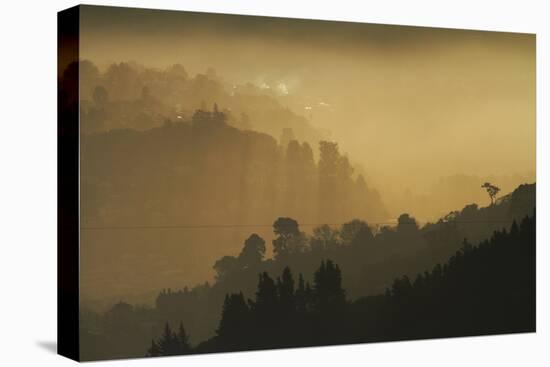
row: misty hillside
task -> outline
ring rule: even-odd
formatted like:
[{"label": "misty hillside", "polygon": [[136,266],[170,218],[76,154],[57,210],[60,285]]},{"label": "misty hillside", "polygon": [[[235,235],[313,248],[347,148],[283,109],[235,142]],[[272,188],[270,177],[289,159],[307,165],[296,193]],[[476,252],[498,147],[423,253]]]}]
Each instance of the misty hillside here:
[{"label": "misty hillside", "polygon": [[[80,91],[81,131],[85,134],[128,128],[140,131],[163,126],[166,121],[190,120],[197,109],[209,110],[216,102],[224,114],[228,125],[244,130],[253,130],[271,135],[283,146],[295,139],[313,146],[314,157],[318,158],[316,147],[321,140],[335,139],[346,152],[351,152],[352,165],[362,173],[372,185],[378,187],[391,214],[414,210],[415,217],[423,221],[437,219],[447,208],[463,206],[470,201],[481,202],[483,193],[477,187],[479,181],[497,182],[503,190],[510,191],[520,183],[534,181],[534,170],[515,168],[496,174],[493,167],[473,170],[474,163],[448,171],[441,168],[453,166],[446,163],[436,169],[417,171],[414,167],[438,163],[431,155],[407,164],[402,161],[411,158],[409,154],[403,155],[397,152],[408,149],[391,147],[396,137],[394,129],[382,122],[395,106],[388,108],[381,120],[367,118],[369,112],[378,105],[368,100],[348,106],[349,101],[359,97],[345,89],[339,106],[325,103],[321,97],[313,98],[308,94],[289,93],[284,83],[271,80],[269,85],[253,77],[233,82],[226,81],[224,75],[211,68],[192,74],[180,63],[164,68],[146,67],[134,62],[122,62],[109,64],[100,68],[91,61],[80,61]],[[415,155],[428,147],[439,145],[446,139],[431,139],[428,145],[414,147]],[[391,154],[399,157],[397,161],[384,163]],[[471,150],[460,147],[459,154],[471,154]],[[427,134],[438,129],[419,129]],[[364,134],[357,133],[356,129],[368,129]],[[382,174],[388,170],[396,172],[389,176]],[[350,145],[352,140],[361,140],[360,144]],[[356,112],[368,105],[369,111]],[[401,144],[408,144],[407,140],[399,139]],[[415,124],[407,124],[406,129],[410,129]],[[499,155],[499,162],[507,160]],[[410,131],[403,136],[418,133]],[[71,65],[65,74],[70,75]]]},{"label": "misty hillside", "polygon": [[403,187],[400,191],[393,191],[381,190],[381,194],[388,209],[392,213],[399,213],[405,211],[412,211],[417,219],[423,222],[436,221],[441,217],[448,213],[449,208],[461,208],[473,202],[483,206],[491,202],[484,190],[480,190],[480,184],[484,182],[497,183],[502,192],[512,192],[519,184],[527,182],[534,182],[536,177],[535,172],[496,175],[489,172],[483,175],[475,174],[456,174],[434,178],[434,182],[424,189],[419,191],[414,191],[407,187]]},{"label": "misty hillside", "polygon": [[[83,177],[82,190],[86,198],[83,223],[105,225],[196,225],[269,223],[279,212],[297,218],[303,223],[332,223],[355,217],[376,221],[387,219],[387,214],[377,193],[368,187],[361,175],[355,175],[347,157],[340,154],[336,143],[322,142],[318,148],[293,140],[282,146],[271,136],[253,131],[237,129],[228,125],[226,115],[215,107],[214,111],[197,110],[190,119],[179,122],[166,121],[162,127],[141,131],[121,129],[90,135],[82,143],[81,154],[86,163],[86,171]],[[319,161],[314,160],[314,149],[318,151]]]},{"label": "misty hillside", "polygon": [[229,125],[244,129],[252,129],[279,138],[285,129],[291,129],[296,139],[314,144],[323,139],[326,135],[312,126],[306,118],[295,113],[281,103],[284,99],[285,91],[255,85],[251,83],[239,84],[228,83],[211,68],[202,73],[190,76],[182,64],[175,64],[163,70],[144,67],[132,62],[125,62],[110,64],[103,73],[89,60],[80,61],[81,125],[83,133],[103,132],[114,129],[127,128],[142,130],[162,126],[165,120],[190,119],[197,109],[205,109],[217,102],[222,107]]},{"label": "misty hillside", "polygon": [[[165,122],[163,126],[146,130],[118,129],[88,135],[80,142],[83,173],[81,177],[83,265],[82,287],[84,299],[96,297],[100,293],[104,299],[178,285],[183,278],[195,283],[212,278],[211,264],[220,256],[237,250],[252,229],[269,239],[272,220],[282,214],[294,218],[307,225],[318,223],[341,223],[356,217],[381,222],[389,216],[378,193],[359,175],[355,174],[347,157],[341,154],[336,143],[322,142],[316,147],[290,139],[284,147],[267,134],[232,127],[227,122],[227,115],[215,106],[210,110],[197,110],[191,118]],[[112,282],[112,277],[126,281],[118,283]],[[313,158],[315,150],[320,159]],[[105,258],[105,250],[111,255]]]}]

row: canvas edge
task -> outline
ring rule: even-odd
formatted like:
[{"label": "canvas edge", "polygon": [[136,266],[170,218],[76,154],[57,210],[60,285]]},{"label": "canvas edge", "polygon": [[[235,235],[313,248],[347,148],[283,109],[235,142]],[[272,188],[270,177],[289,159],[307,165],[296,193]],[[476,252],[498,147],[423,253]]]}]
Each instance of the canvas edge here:
[{"label": "canvas edge", "polygon": [[[58,67],[58,92],[57,101],[58,105],[57,128],[57,179],[57,203],[58,209],[57,218],[58,222],[57,227],[57,354],[80,362],[79,307],[79,203],[79,97],[79,68],[78,64],[79,54],[80,5],[57,12]],[[75,78],[71,79],[62,86],[60,82],[66,66],[75,61]]]}]

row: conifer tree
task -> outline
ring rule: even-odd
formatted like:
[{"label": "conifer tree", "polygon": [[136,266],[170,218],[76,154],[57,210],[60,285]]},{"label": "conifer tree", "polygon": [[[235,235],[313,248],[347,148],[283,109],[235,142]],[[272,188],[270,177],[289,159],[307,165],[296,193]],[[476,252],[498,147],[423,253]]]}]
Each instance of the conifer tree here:
[{"label": "conifer tree", "polygon": [[314,275],[314,286],[315,308],[321,312],[333,312],[345,306],[345,291],[342,287],[342,279],[341,272],[338,266],[334,264],[330,259],[326,261],[322,261],[319,268]]},{"label": "conifer tree", "polygon": [[302,273],[299,274],[298,283],[298,287],[295,293],[295,297],[296,309],[299,313],[302,313],[306,311],[306,295],[305,282]]},{"label": "conifer tree", "polygon": [[263,272],[259,277],[259,281],[257,290],[256,295],[256,300],[254,304],[257,312],[262,313],[266,312],[267,313],[271,312],[276,306],[278,302],[277,289],[275,283],[272,278],[270,278],[267,272]]},{"label": "conifer tree", "polygon": [[179,354],[179,347],[177,337],[172,331],[168,323],[166,323],[163,334],[158,344],[162,356],[167,356],[175,355]]},{"label": "conifer tree", "polygon": [[153,338],[151,341],[151,345],[147,352],[146,356],[149,357],[157,357],[162,355],[161,352],[161,351],[158,345]]},{"label": "conifer tree", "polygon": [[219,336],[226,339],[234,338],[243,334],[247,331],[248,320],[250,316],[248,306],[245,301],[243,293],[241,292],[237,294],[228,294],[226,295],[222,309],[222,314],[219,326],[216,331]]},{"label": "conifer tree", "polygon": [[294,311],[295,303],[294,294],[295,296],[295,286],[293,277],[289,267],[285,267],[282,274],[281,279],[278,279],[278,293],[280,306],[283,313],[288,314]]},{"label": "conifer tree", "polygon": [[179,343],[180,353],[181,354],[187,354],[191,352],[191,346],[189,341],[189,337],[185,330],[183,326],[183,323],[180,323],[180,324],[177,337]]}]

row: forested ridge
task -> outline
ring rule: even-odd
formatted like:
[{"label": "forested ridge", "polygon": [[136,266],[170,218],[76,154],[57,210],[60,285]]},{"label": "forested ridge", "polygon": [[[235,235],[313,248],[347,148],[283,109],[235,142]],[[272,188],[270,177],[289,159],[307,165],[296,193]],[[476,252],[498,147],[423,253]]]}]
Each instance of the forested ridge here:
[{"label": "forested ridge", "polygon": [[[510,228],[494,232],[490,238],[474,246],[465,239],[462,247],[444,265],[438,264],[431,270],[420,273],[412,279],[405,275],[394,280],[393,284],[383,294],[364,297],[350,302],[342,285],[343,271],[330,260],[323,261],[315,272],[311,286],[300,273],[297,282],[288,266],[276,280],[265,272],[260,274],[254,299],[246,299],[241,292],[226,295],[221,312],[221,319],[214,337],[181,354],[308,346],[382,341],[524,332],[535,331],[535,215],[523,218],[519,225],[515,220]],[[163,348],[168,332],[157,341],[153,340],[147,356],[165,355]]]},{"label": "forested ridge", "polygon": [[[168,335],[166,326],[175,330],[182,323],[193,351],[223,350],[223,332],[232,321],[223,321],[224,309],[235,302],[251,318],[258,291],[258,282],[268,286],[277,295],[284,288],[294,294],[293,302],[303,302],[309,296],[308,310],[315,310],[314,292],[319,289],[319,271],[331,274],[329,283],[336,292],[346,315],[355,314],[352,324],[371,326],[356,330],[343,321],[335,322],[333,333],[325,339],[315,325],[325,325],[308,312],[304,322],[311,318],[310,332],[320,339],[310,339],[294,329],[287,333],[289,340],[276,340],[277,332],[267,338],[264,344],[251,345],[250,348],[325,344],[443,336],[437,333],[447,332],[449,336],[461,334],[525,331],[525,320],[512,327],[510,323],[502,322],[507,307],[517,307],[520,317],[530,318],[530,295],[513,287],[529,289],[531,265],[521,254],[524,248],[534,249],[534,219],[524,219],[526,215],[533,215],[535,185],[522,185],[493,205],[482,208],[472,205],[451,213],[437,222],[419,226],[409,214],[401,216],[397,225],[373,229],[364,221],[354,220],[339,227],[319,226],[309,235],[301,231],[298,223],[290,218],[280,218],[274,222],[273,258],[265,258],[266,243],[259,235],[251,234],[238,255],[222,257],[214,265],[218,275],[216,282],[178,290],[165,289],[159,294],[154,309],[120,302],[103,315],[83,314],[83,336],[87,341],[86,345],[110,355],[138,356],[153,345],[161,345],[161,334]],[[463,305],[466,319],[474,316],[471,307],[496,307],[491,299],[499,299],[516,293],[507,306],[499,306],[503,313],[492,311],[491,315],[500,318],[487,325],[470,319],[452,324],[460,314],[455,315]],[[437,310],[424,311],[441,304],[440,318],[448,316],[443,310],[452,310],[454,316],[446,321],[427,321],[419,327],[414,318],[438,315]],[[444,300],[457,302],[453,304],[427,298],[436,289],[444,293],[448,284],[455,284],[457,293],[445,294]],[[461,297],[472,291],[480,292],[475,299],[461,301]],[[338,325],[346,325],[346,336],[337,333]],[[473,278],[481,288],[469,288]],[[245,348],[248,338],[233,348]],[[397,324],[390,322],[400,318],[405,321]],[[452,325],[438,330],[438,325]],[[259,341],[264,339],[257,335],[253,339]],[[441,278],[442,283],[436,286],[436,280]]]},{"label": "forested ridge", "polygon": [[[145,225],[212,224],[227,223],[227,218],[233,218],[233,224],[248,224],[269,223],[277,213],[283,212],[306,223],[337,223],[348,217],[364,217],[370,220],[385,220],[388,215],[376,190],[368,186],[363,176],[355,172],[347,156],[341,153],[336,142],[322,141],[316,146],[290,139],[283,145],[269,135],[250,130],[241,130],[227,124],[227,115],[215,104],[211,109],[196,110],[191,118],[176,121],[166,120],[163,126],[141,131],[130,129],[117,129],[87,136],[82,143],[82,156],[86,163],[82,190],[88,199],[83,207],[84,223],[88,225]],[[314,159],[314,149],[320,159]]]}]

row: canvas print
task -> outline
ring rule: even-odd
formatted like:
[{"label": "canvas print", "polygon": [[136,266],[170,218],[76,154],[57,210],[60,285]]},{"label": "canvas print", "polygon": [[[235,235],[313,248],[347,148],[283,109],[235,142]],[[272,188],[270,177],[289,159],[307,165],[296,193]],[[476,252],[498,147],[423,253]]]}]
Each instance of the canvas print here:
[{"label": "canvas print", "polygon": [[78,198],[77,215],[61,219],[60,236],[74,236],[79,271],[62,282],[78,282],[76,292],[59,291],[78,308],[73,315],[79,360],[149,357],[529,332],[535,332],[535,35],[527,34],[109,7],[79,6],[73,35],[59,38],[74,47],[72,53],[60,48],[59,79],[59,116],[72,116],[61,131],[60,162],[76,163],[78,180],[60,191],[60,200]]}]

